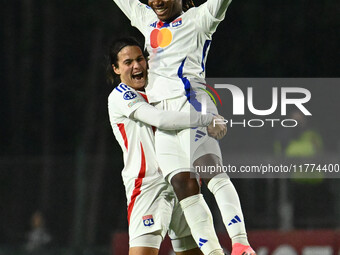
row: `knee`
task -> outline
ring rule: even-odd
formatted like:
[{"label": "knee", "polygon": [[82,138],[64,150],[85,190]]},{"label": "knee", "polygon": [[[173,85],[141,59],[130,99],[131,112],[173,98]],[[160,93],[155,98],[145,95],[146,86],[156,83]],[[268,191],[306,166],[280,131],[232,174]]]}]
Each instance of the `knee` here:
[{"label": "knee", "polygon": [[[213,154],[207,154],[200,157],[194,161],[194,167],[212,166],[216,167],[218,166],[221,170],[223,167],[222,161],[217,155]],[[217,172],[212,172],[207,175],[208,174],[201,176],[201,177],[205,184],[208,184],[210,180],[218,175],[222,175],[220,171],[215,171]],[[226,177],[228,177],[225,173]]]},{"label": "knee", "polygon": [[196,178],[192,178],[190,172],[181,172],[172,177],[171,182],[171,184],[179,201],[187,197],[201,193],[200,192],[200,188],[198,182]]},{"label": "knee", "polygon": [[217,155],[213,154],[206,154],[196,159],[193,163],[194,167],[199,166],[211,166],[222,165],[222,161]]}]

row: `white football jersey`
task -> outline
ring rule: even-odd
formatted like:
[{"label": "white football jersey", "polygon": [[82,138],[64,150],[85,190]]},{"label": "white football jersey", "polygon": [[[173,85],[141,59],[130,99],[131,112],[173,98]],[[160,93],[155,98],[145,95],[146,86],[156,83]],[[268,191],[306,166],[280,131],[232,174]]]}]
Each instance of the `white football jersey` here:
[{"label": "white football jersey", "polygon": [[133,204],[136,198],[144,189],[158,181],[162,180],[163,178],[157,163],[154,145],[154,133],[152,127],[144,123],[128,118],[136,109],[145,104],[148,104],[146,100],[146,96],[122,83],[110,93],[108,100],[108,108],[111,126],[112,126],[115,137],[120,145],[123,152],[124,162],[124,168],[122,171],[122,177],[126,191],[128,206],[128,213],[132,211]]},{"label": "white football jersey", "polygon": [[149,102],[155,102],[174,97],[185,95],[190,103],[190,91],[196,87],[204,87],[205,80],[205,64],[212,37],[218,25],[224,18],[228,6],[232,0],[209,0],[198,7],[191,8],[180,16],[170,23],[164,23],[158,19],[153,10],[148,6],[141,3],[137,0],[113,0],[131,21],[131,24],[139,29],[145,37],[145,46],[150,55],[149,64],[149,82],[146,88],[146,92],[148,96]]}]

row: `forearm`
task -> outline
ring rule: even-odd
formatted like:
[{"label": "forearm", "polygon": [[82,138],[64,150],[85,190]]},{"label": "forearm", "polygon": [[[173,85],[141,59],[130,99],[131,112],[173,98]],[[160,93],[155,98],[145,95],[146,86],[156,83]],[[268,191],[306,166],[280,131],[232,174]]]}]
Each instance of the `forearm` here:
[{"label": "forearm", "polygon": [[159,110],[154,107],[150,105],[143,105],[136,110],[130,117],[145,123],[156,127],[160,129],[171,130],[175,130],[188,128],[202,126],[207,126],[211,123],[213,116],[212,114],[203,115],[197,112],[187,112],[167,111]]},{"label": "forearm", "polygon": [[207,3],[207,7],[212,16],[213,16],[218,19],[223,19],[226,11],[227,11],[228,7],[230,4],[232,0],[208,0]]},{"label": "forearm", "polygon": [[131,20],[132,12],[136,5],[138,5],[138,3],[141,3],[137,0],[113,0],[126,16]]}]

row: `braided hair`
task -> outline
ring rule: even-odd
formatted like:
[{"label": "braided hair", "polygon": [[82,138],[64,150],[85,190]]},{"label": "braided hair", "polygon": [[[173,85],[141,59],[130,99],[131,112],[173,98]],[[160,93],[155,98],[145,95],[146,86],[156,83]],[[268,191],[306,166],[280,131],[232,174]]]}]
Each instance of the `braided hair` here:
[{"label": "braided hair", "polygon": [[185,13],[188,9],[189,9],[195,6],[193,0],[182,0],[182,8]]}]

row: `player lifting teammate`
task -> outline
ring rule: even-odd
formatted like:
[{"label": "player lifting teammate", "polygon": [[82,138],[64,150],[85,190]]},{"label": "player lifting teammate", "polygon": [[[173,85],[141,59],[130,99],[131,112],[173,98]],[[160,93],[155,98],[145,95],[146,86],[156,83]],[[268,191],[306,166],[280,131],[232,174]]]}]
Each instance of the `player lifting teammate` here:
[{"label": "player lifting teammate", "polygon": [[122,81],[114,88],[109,97],[108,104],[110,120],[115,136],[121,147],[124,155],[124,167],[122,174],[127,196],[130,246],[129,255],[157,255],[160,244],[168,230],[176,255],[197,255],[201,253],[192,237],[182,211],[170,185],[165,182],[157,164],[154,146],[154,134],[150,125],[167,129],[181,129],[193,126],[205,126],[211,124],[208,128],[210,134],[217,138],[223,137],[226,131],[224,126],[212,127],[213,115],[203,115],[196,113],[192,122],[188,121],[189,113],[184,113],[158,110],[147,103],[143,92],[147,77],[147,64],[139,44],[133,38],[123,38],[114,42],[110,48],[108,68],[108,75],[112,84],[114,73]]},{"label": "player lifting teammate", "polygon": [[[149,101],[157,108],[185,112],[202,111],[202,100],[207,101],[207,112],[217,114],[217,108],[200,88],[204,88],[205,80],[205,64],[212,37],[219,23],[224,19],[230,0],[209,0],[197,7],[193,7],[192,1],[172,0],[148,0],[148,7],[137,0],[113,0],[130,20],[132,25],[138,28],[145,38],[145,45],[149,53],[149,80],[146,90]],[[195,139],[190,128],[179,132],[175,131],[167,131],[158,129],[155,135],[155,142],[157,158],[166,180],[171,183],[179,200],[194,238],[204,254],[223,254],[214,231],[211,214],[200,192],[199,183],[189,174],[194,172],[193,166],[217,165],[222,166],[222,158],[218,142],[214,139],[206,135],[206,128],[198,127],[195,132],[200,133],[200,139]],[[225,225],[233,244],[232,255],[250,254],[254,255],[255,253],[248,243],[243,216],[237,192],[226,174],[218,174],[207,180],[209,190],[214,194]]]}]

